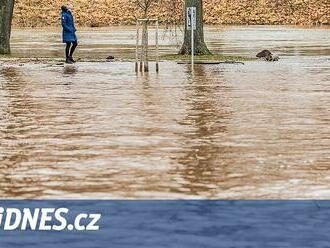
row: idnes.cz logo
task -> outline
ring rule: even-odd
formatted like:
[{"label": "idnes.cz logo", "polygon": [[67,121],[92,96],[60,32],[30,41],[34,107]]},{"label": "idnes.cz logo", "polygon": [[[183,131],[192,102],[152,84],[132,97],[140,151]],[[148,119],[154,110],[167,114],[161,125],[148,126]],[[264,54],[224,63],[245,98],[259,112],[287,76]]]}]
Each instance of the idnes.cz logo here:
[{"label": "idnes.cz logo", "polygon": [[6,208],[0,207],[0,229],[7,231],[21,230],[22,231],[28,230],[45,231],[63,231],[67,230],[72,231],[74,230],[79,231],[96,231],[100,229],[98,223],[101,218],[101,214],[94,214],[80,213],[76,215],[72,223],[69,223],[68,218],[70,209],[64,208],[37,208],[33,209],[26,208],[22,209],[12,208]]}]

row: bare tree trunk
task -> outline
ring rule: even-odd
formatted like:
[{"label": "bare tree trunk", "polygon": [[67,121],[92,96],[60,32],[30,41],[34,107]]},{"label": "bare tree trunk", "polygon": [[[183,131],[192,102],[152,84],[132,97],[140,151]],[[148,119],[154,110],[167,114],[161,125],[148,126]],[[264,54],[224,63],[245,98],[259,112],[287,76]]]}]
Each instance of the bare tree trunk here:
[{"label": "bare tree trunk", "polygon": [[13,13],[14,5],[15,0],[0,0],[0,54],[9,54],[10,52],[10,44],[11,26]]},{"label": "bare tree trunk", "polygon": [[203,21],[203,4],[202,0],[185,0],[185,27],[184,42],[180,50],[179,54],[191,54],[191,31],[187,29],[187,15],[186,8],[189,7],[196,7],[196,30],[194,30],[194,46],[195,54],[198,55],[207,55],[211,54],[211,53],[207,47],[204,40]]}]

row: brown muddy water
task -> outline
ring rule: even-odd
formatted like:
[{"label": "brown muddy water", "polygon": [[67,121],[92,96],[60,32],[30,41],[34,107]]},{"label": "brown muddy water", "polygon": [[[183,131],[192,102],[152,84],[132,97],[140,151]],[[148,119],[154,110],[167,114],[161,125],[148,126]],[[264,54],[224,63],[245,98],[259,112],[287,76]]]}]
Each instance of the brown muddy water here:
[{"label": "brown muddy water", "polygon": [[[211,48],[224,54],[253,56],[264,47],[273,50],[282,57],[276,64],[259,61],[246,62],[242,65],[196,65],[192,75],[190,66],[162,61],[158,75],[153,70],[147,75],[135,75],[133,63],[127,62],[104,63],[80,62],[75,66],[65,67],[50,63],[28,63],[0,62],[0,197],[5,198],[157,198],[161,199],[202,198],[223,199],[330,198],[330,28],[309,29],[287,27],[210,27],[206,29],[206,37]],[[134,28],[128,27],[115,28],[82,30],[79,34],[80,40],[79,56],[102,58],[107,55],[134,54]],[[59,35],[53,30],[13,30],[13,56],[34,57],[39,56],[62,57],[62,46]],[[166,36],[162,42],[162,53],[174,52],[177,44],[175,37]]]}]

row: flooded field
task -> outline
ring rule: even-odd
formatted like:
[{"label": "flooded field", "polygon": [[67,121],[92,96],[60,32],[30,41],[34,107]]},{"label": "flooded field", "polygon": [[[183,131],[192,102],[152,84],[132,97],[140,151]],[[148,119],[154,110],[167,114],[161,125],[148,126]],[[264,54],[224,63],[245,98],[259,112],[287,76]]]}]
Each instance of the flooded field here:
[{"label": "flooded field", "polygon": [[[206,38],[211,49],[227,55],[243,55],[253,57],[259,51],[266,48],[277,52],[281,57],[280,62],[270,63],[259,61],[245,62],[245,65],[196,65],[193,75],[189,66],[164,61],[160,65],[160,72],[156,74],[152,63],[150,73],[143,76],[135,74],[133,62],[102,63],[98,62],[80,62],[74,67],[65,67],[50,63],[0,63],[0,197],[5,198],[156,198],[164,199],[193,198],[239,199],[308,198],[330,198],[330,28],[309,29],[286,27],[212,27],[206,29]],[[134,55],[134,28],[128,27],[110,29],[81,30],[79,56],[103,58],[109,55]],[[61,57],[63,52],[59,34],[53,30],[13,30],[13,56],[24,57]],[[174,52],[177,46],[176,39],[167,37],[162,42],[162,53]]]}]

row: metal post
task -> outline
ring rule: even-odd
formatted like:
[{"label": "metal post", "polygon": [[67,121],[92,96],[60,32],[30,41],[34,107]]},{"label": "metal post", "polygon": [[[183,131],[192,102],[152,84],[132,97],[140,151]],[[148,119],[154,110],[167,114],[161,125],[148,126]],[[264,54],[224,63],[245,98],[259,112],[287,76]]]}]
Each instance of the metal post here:
[{"label": "metal post", "polygon": [[191,28],[191,63],[193,69],[194,66],[194,28]]},{"label": "metal post", "polygon": [[194,44],[194,31],[196,28],[196,7],[189,7],[187,8],[186,17],[187,15],[186,21],[187,21],[186,25],[187,29],[191,31],[191,61],[192,71],[194,68],[194,49],[195,51]]}]

